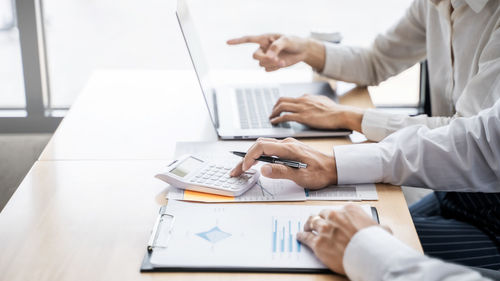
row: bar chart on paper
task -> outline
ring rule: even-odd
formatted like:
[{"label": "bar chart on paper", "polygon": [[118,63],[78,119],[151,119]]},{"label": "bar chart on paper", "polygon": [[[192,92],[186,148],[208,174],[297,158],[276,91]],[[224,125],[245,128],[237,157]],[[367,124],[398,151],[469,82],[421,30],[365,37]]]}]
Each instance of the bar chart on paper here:
[{"label": "bar chart on paper", "polygon": [[303,226],[303,222],[297,220],[272,217],[271,226],[271,237],[272,243],[271,250],[273,254],[287,254],[300,253],[302,247],[301,243],[297,241],[296,237],[296,233],[302,231]]},{"label": "bar chart on paper", "polygon": [[[155,249],[151,256],[151,263],[157,266],[179,268],[185,267],[208,268],[226,268],[247,270],[251,269],[269,271],[286,269],[296,272],[303,272],[311,269],[318,270],[326,270],[325,266],[315,256],[311,249],[297,241],[297,233],[302,232],[309,215],[318,213],[325,208],[332,209],[339,209],[343,205],[313,205],[229,204],[200,204],[173,200],[168,203],[165,212],[176,218],[167,244],[162,248]],[[371,210],[369,205],[359,205],[370,215]]]}]

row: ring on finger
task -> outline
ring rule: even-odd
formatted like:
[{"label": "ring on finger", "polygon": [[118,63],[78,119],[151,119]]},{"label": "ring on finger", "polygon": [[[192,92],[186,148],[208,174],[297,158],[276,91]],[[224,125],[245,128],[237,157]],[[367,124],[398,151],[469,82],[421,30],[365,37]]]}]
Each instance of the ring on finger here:
[{"label": "ring on finger", "polygon": [[322,219],[319,215],[317,215],[313,217],[310,222],[310,229],[314,229],[314,226],[315,222]]}]

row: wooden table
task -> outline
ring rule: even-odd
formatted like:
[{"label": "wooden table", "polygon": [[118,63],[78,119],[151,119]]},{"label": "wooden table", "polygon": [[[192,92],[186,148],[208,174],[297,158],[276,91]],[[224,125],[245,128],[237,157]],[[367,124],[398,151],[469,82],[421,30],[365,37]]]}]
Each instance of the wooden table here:
[{"label": "wooden table", "polygon": [[[0,215],[0,280],[236,280],[344,280],[338,275],[202,273],[155,273],[141,274],[139,270],[150,232],[160,206],[165,203],[167,185],[152,176],[172,158],[175,141],[217,140],[191,72],[166,72],[119,71],[98,73],[78,100],[52,139],[40,159],[32,168]],[[421,248],[400,187],[377,185],[380,201],[368,202],[378,208],[381,222],[392,228],[394,235],[417,250]],[[332,145],[349,144],[349,138],[309,139],[303,141],[326,153],[332,153]],[[365,89],[356,89],[341,99],[342,103],[370,107],[371,103]],[[325,204],[325,202],[293,203],[296,204]],[[188,106],[191,111],[183,110]]]}]

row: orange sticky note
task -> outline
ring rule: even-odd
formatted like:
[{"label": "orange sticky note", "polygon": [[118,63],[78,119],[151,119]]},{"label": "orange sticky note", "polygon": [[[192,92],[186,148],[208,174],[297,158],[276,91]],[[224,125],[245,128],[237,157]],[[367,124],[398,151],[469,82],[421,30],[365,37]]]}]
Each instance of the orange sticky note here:
[{"label": "orange sticky note", "polygon": [[184,197],[183,199],[188,201],[209,202],[230,202],[235,200],[236,199],[232,196],[226,196],[213,194],[198,192],[197,191],[185,190],[184,193]]}]

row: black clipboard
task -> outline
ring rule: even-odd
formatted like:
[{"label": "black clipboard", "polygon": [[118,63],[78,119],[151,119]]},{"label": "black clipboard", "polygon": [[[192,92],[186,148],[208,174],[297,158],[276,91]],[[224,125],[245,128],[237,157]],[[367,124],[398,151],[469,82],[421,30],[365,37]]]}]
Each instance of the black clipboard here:
[{"label": "black clipboard", "polygon": [[[254,267],[250,268],[246,267],[194,267],[190,266],[180,267],[157,267],[150,263],[151,254],[158,243],[162,243],[161,239],[162,233],[170,231],[171,225],[174,221],[174,216],[166,213],[166,206],[162,206],[159,211],[159,215],[155,224],[148,244],[147,251],[143,259],[141,266],[140,271],[145,273],[150,272],[230,272],[257,273],[255,272],[264,273],[310,273],[323,274],[327,273],[332,274],[331,270],[327,268],[323,269],[311,268],[274,268],[264,267],[266,268]],[[377,209],[375,207],[371,207],[372,218],[378,223],[380,223]],[[163,242],[163,243],[168,242],[168,238]]]}]

